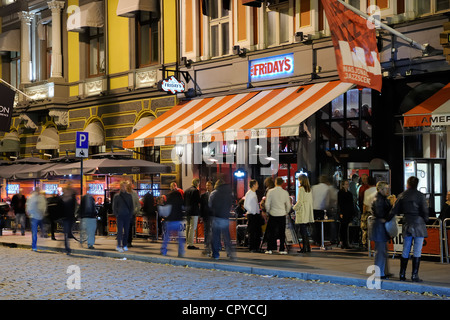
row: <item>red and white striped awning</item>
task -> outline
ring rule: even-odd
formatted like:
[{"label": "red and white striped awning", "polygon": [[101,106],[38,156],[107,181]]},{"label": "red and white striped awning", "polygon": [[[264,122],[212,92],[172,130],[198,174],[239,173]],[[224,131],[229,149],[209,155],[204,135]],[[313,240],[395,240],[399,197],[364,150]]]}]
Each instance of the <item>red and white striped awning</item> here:
[{"label": "red and white striped awning", "polygon": [[295,136],[299,134],[300,123],[305,120],[331,101],[350,89],[354,85],[337,81],[309,85],[290,87],[285,88],[193,100],[176,106],[124,140],[122,145],[126,148],[169,145],[216,141],[227,141],[275,136]]},{"label": "red and white striped awning", "polygon": [[449,83],[428,99],[404,114],[404,127],[434,126],[445,126],[450,125],[450,83]]}]

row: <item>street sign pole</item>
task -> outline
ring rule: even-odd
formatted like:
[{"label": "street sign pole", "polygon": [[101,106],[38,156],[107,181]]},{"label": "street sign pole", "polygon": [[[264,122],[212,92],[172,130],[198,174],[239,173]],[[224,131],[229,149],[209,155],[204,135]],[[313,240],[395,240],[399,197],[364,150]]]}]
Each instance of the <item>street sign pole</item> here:
[{"label": "street sign pole", "polygon": [[81,158],[80,164],[81,162],[80,175],[81,175],[80,180],[80,202],[83,195],[83,158]]},{"label": "street sign pole", "polygon": [[83,195],[83,159],[88,157],[89,149],[89,134],[86,132],[77,132],[76,141],[76,157],[78,157],[81,159],[80,164],[81,165],[80,172],[80,189],[81,187],[80,194],[80,200]]}]

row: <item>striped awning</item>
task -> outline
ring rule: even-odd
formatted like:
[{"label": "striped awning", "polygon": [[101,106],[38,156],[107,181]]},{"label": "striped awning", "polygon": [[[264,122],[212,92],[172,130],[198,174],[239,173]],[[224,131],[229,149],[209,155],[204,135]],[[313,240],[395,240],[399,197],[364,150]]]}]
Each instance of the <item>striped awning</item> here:
[{"label": "striped awning", "polygon": [[450,83],[449,83],[428,99],[404,114],[404,127],[436,126],[445,126],[450,125]]},{"label": "striped awning", "polygon": [[216,141],[227,141],[275,136],[295,136],[299,134],[300,123],[312,115],[332,100],[349,90],[354,85],[337,81],[316,84],[230,95],[211,98],[198,99],[177,105],[153,121],[124,140],[122,145],[126,148],[169,145]]}]

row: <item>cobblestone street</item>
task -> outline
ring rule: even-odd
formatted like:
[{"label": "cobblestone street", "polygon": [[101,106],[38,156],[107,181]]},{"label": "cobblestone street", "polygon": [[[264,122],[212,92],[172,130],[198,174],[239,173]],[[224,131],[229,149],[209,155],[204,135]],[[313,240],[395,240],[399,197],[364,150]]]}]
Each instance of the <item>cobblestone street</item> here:
[{"label": "cobblestone street", "polygon": [[[191,268],[176,266],[76,254],[69,256],[57,252],[47,251],[32,252],[26,249],[0,247],[0,270],[14,270],[13,272],[2,272],[0,277],[1,299],[6,300],[165,300],[303,300],[307,299],[319,300],[448,300],[444,297],[396,291],[372,290],[360,287],[339,285],[294,279],[251,275],[241,273]],[[70,266],[79,267],[80,289],[69,289],[74,283],[73,278],[74,274]]]}]

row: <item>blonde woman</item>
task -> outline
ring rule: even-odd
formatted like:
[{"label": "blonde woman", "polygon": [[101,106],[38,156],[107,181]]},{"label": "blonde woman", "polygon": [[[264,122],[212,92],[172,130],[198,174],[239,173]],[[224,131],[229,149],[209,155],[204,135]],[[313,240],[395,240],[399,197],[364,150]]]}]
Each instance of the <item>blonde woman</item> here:
[{"label": "blonde woman", "polygon": [[306,175],[300,175],[298,178],[300,186],[299,185],[297,202],[294,206],[295,214],[295,223],[299,225],[303,246],[300,252],[304,253],[307,252],[311,252],[308,235],[308,224],[314,222],[313,205],[313,200],[309,180]]}]

